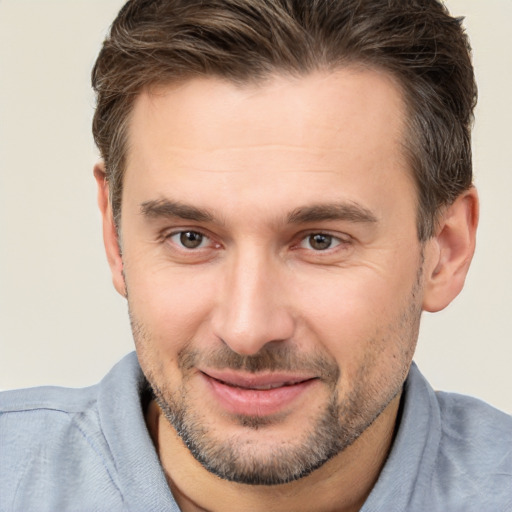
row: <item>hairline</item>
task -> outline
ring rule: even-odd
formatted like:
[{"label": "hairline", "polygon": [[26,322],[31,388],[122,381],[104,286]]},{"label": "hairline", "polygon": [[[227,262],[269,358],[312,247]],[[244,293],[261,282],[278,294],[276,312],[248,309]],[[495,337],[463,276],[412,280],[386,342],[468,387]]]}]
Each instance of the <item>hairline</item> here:
[{"label": "hairline", "polygon": [[[281,77],[295,78],[299,79],[308,77],[317,72],[334,73],[340,70],[350,68],[356,68],[376,71],[384,74],[397,87],[403,107],[402,140],[398,142],[407,167],[408,177],[411,181],[415,191],[417,237],[421,242],[433,236],[439,213],[444,205],[439,205],[431,219],[429,213],[424,210],[420,196],[421,191],[415,166],[416,152],[421,151],[417,123],[418,113],[414,107],[414,102],[405,78],[401,77],[399,73],[379,63],[347,55],[345,59],[335,64],[320,64],[311,68],[298,69],[276,66],[265,74],[253,74],[245,77],[231,76],[217,72],[207,73],[189,72],[177,77],[150,80],[126,96],[125,105],[128,110],[117,132],[120,139],[120,158],[117,166],[121,167],[120,172],[109,173],[109,177],[116,176],[116,183],[109,183],[109,198],[112,208],[115,226],[119,234],[121,230],[121,220],[122,198],[124,190],[124,180],[129,150],[129,134],[136,101],[144,94],[162,88],[178,87],[183,84],[199,79],[217,79],[239,87],[246,87],[251,86],[262,87],[273,79]],[[119,192],[117,196],[114,201],[114,192]]]}]

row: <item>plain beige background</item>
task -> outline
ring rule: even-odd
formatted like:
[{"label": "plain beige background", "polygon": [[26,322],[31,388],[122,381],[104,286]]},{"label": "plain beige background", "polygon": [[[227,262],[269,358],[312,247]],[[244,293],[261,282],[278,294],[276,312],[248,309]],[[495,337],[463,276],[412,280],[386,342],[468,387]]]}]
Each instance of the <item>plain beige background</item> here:
[{"label": "plain beige background", "polygon": [[[114,293],[103,250],[91,169],[97,157],[89,127],[95,101],[89,86],[89,73],[106,29],[123,2],[119,0],[0,0],[0,389],[46,384],[81,386],[97,382],[132,345],[124,301]],[[510,32],[512,5],[511,0],[447,0],[453,14],[466,16],[466,26],[472,42],[480,94],[474,137],[475,176],[482,203],[481,224],[476,257],[463,294],[445,312],[424,316],[416,360],[434,387],[474,395],[512,413],[512,210],[511,129],[512,109],[512,66]]]}]

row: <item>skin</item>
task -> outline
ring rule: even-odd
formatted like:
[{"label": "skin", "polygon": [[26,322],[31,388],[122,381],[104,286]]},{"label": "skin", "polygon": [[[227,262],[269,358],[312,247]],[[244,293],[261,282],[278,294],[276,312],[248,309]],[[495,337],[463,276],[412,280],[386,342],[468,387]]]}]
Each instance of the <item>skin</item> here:
[{"label": "skin", "polygon": [[[136,346],[142,369],[158,394],[160,405],[152,401],[145,420],[176,499],[183,510],[233,510],[358,511],[374,485],[392,443],[402,385],[411,364],[422,310],[436,311],[445,307],[461,290],[474,249],[478,204],[475,189],[468,190],[441,213],[437,235],[422,245],[416,235],[416,191],[402,149],[405,109],[400,90],[390,76],[374,70],[353,67],[296,78],[276,76],[258,85],[237,86],[211,77],[142,91],[131,116],[120,231],[114,226],[102,164],[95,167],[106,249],[116,289],[128,299]],[[222,478],[209,471],[194,458],[167,418],[178,410],[202,432],[207,447],[222,447],[215,460],[229,451],[250,467],[265,468],[280,461],[306,447],[331,403],[336,404],[336,423],[349,432],[344,446],[311,473],[282,485],[250,485]],[[236,364],[230,375],[247,383],[254,375],[267,377],[284,372],[310,379],[297,395],[271,410],[251,406],[236,415],[218,395],[212,373],[230,363]],[[182,246],[184,231],[204,235],[198,248]],[[268,366],[268,354],[273,354],[278,368]]]}]

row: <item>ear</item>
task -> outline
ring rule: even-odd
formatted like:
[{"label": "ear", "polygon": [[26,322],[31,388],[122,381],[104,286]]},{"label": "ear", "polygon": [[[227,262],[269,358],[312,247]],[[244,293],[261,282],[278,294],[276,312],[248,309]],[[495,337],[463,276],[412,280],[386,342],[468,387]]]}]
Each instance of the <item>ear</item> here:
[{"label": "ear", "polygon": [[461,195],[442,213],[436,235],[427,242],[428,247],[426,252],[425,271],[426,269],[423,307],[425,311],[434,312],[444,309],[461,292],[475,250],[476,232],[478,223],[479,207],[477,190],[473,187]]},{"label": "ear", "polygon": [[107,180],[103,161],[99,161],[94,168],[94,175],[97,183],[98,191],[98,205],[102,216],[103,238],[108,262],[111,270],[114,287],[123,297],[126,297],[126,290],[123,272],[123,263],[121,253],[118,233],[115,225],[109,197],[109,185]]}]

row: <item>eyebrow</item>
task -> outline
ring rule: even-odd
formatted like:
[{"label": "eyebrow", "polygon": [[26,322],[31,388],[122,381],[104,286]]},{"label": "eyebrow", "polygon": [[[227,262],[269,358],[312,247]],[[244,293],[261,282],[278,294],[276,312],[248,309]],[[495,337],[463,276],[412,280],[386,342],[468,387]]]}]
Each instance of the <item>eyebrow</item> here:
[{"label": "eyebrow", "polygon": [[356,203],[331,203],[327,204],[322,204],[300,207],[292,211],[288,216],[288,223],[295,224],[335,220],[341,220],[359,223],[375,223],[378,221],[376,216],[368,209]]},{"label": "eyebrow", "polygon": [[[362,223],[376,223],[378,218],[368,209],[356,203],[329,203],[327,204],[317,204],[297,208],[287,215],[287,223],[292,224],[310,223],[313,222],[342,220],[351,222]],[[215,222],[215,217],[207,210],[168,199],[153,200],[146,201],[141,204],[140,210],[143,215],[148,218],[176,218],[198,222]]]},{"label": "eyebrow", "polygon": [[143,215],[148,218],[179,218],[185,220],[200,222],[213,222],[214,218],[212,214],[206,210],[189,205],[184,204],[179,202],[166,199],[162,199],[158,200],[154,200],[146,201],[141,204],[140,210]]}]

